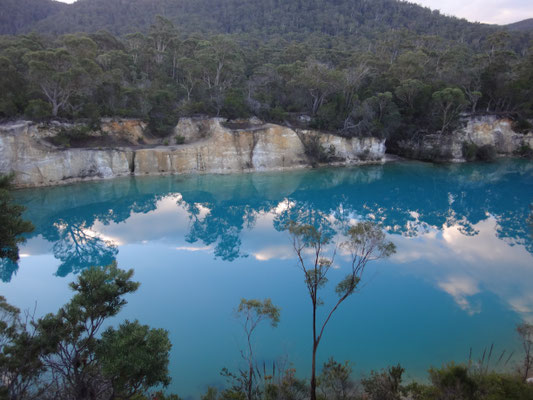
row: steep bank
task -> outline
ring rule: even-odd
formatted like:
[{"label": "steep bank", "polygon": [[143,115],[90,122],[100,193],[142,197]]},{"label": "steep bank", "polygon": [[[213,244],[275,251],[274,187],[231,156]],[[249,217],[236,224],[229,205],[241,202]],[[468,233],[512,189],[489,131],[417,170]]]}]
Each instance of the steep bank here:
[{"label": "steep bank", "polygon": [[349,165],[372,162],[382,162],[385,151],[384,140],[373,138],[355,138],[349,139],[308,130],[297,130],[272,124],[265,124],[255,120],[248,121],[241,129],[224,126],[225,119],[183,118],[176,127],[174,134],[182,139],[185,144],[164,146],[158,145],[145,146],[151,139],[142,135],[143,123],[132,121],[104,121],[101,130],[106,135],[129,139],[131,145],[112,148],[61,148],[50,143],[49,138],[57,134],[58,125],[41,125],[24,121],[0,126],[0,174],[14,172],[16,186],[25,187],[53,185],[84,180],[113,178],[132,174],[139,175],[205,173],[222,173],[277,170],[307,167],[318,162],[311,155],[311,150],[328,153],[330,164]]},{"label": "steep bank", "polygon": [[533,133],[522,134],[513,130],[511,120],[494,116],[482,116],[464,119],[460,128],[449,134],[431,134],[397,141],[392,147],[395,154],[405,157],[419,160],[464,162],[469,159],[468,149],[490,146],[494,149],[495,153],[502,155],[513,155],[525,147],[533,148]]}]

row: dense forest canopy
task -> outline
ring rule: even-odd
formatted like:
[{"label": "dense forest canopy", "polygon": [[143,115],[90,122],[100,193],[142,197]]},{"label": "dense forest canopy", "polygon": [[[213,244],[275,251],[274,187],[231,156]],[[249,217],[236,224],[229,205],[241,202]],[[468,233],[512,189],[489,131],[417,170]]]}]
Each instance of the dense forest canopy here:
[{"label": "dense forest canopy", "polygon": [[[297,123],[302,114],[311,119],[310,126],[348,136],[401,137],[452,130],[463,112],[499,113],[512,117],[520,129],[529,130],[528,118],[533,117],[533,72],[532,33],[527,30],[512,31],[446,16],[411,3],[391,0],[287,0],[131,0],[80,0],[71,5],[61,5],[47,17],[45,10],[22,30],[37,30],[42,32],[0,37],[0,118],[14,118],[24,116],[35,120],[52,117],[87,120],[94,126],[102,116],[138,117],[147,120],[152,133],[163,136],[168,134],[180,116],[197,114],[218,115],[233,118],[255,115],[268,121]],[[37,3],[56,7],[58,3],[41,0]],[[26,15],[18,20],[33,20]]]}]

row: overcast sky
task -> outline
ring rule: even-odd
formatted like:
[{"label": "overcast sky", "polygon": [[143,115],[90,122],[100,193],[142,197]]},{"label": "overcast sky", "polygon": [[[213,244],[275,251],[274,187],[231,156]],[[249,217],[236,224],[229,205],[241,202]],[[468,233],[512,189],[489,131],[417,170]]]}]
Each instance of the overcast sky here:
[{"label": "overcast sky", "polygon": [[[461,18],[465,18],[470,21],[498,24],[505,24],[515,22],[529,18],[533,18],[533,0],[411,0],[411,1],[433,9],[438,9],[443,13],[449,15],[453,15]],[[67,3],[72,3],[76,0],[58,0]]]},{"label": "overcast sky", "polygon": [[498,24],[505,24],[515,22],[533,17],[533,0],[413,0],[413,2],[423,5],[432,9],[438,9],[443,13],[449,15],[454,15],[475,22],[480,22]]}]

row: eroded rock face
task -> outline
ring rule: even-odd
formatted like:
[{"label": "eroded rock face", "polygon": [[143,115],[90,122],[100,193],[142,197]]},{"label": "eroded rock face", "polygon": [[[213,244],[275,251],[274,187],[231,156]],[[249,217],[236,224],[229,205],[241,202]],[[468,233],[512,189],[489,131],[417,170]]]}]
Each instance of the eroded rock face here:
[{"label": "eroded rock face", "polygon": [[292,129],[273,124],[255,125],[245,129],[229,129],[221,125],[223,119],[212,119],[202,120],[196,125],[192,119],[187,119],[174,130],[178,131],[180,126],[184,128],[183,135],[189,144],[182,146],[159,147],[152,149],[140,149],[135,152],[134,175],[169,173],[224,173],[254,171],[270,171],[310,166],[310,161],[305,154],[305,150],[300,135],[320,134],[320,142],[325,147],[334,146],[336,156],[341,164],[354,164],[382,160],[385,152],[384,140],[372,138],[359,138],[347,139],[332,135],[309,131],[296,132]]},{"label": "eroded rock face", "polygon": [[[302,135],[319,135],[321,145],[325,148],[334,147],[336,164],[353,164],[382,161],[385,151],[384,141],[373,138],[358,138],[348,139],[312,131],[299,131],[273,124],[250,123],[242,129],[233,129],[223,126],[224,119],[212,118],[197,119],[187,118],[181,120],[173,134],[185,137],[185,144],[145,148],[133,146],[127,148],[107,149],[58,149],[42,139],[51,135],[45,129],[29,122],[0,126],[0,173],[15,172],[15,184],[20,187],[51,185],[87,179],[110,178],[132,174],[139,175],[206,173],[224,173],[254,171],[268,171],[306,167],[310,165],[302,140]],[[137,142],[141,141],[143,126],[137,121],[104,121],[103,128],[111,135],[128,135]]]},{"label": "eroded rock face", "polygon": [[103,119],[101,123],[101,131],[107,134],[117,135],[120,136],[131,143],[140,144],[147,142],[144,133],[147,124],[137,119]]},{"label": "eroded rock face", "polygon": [[64,183],[87,179],[111,178],[130,174],[133,152],[129,150],[106,150],[76,149],[60,150],[38,140],[39,134],[37,126],[27,122],[3,126],[0,130],[0,174],[15,172],[14,184],[19,187],[42,186]]},{"label": "eroded rock face", "polygon": [[400,155],[418,159],[460,161],[465,161],[463,150],[465,144],[473,144],[478,147],[487,146],[493,146],[497,153],[504,155],[510,155],[517,151],[522,146],[527,146],[533,148],[533,133],[524,134],[513,131],[511,120],[492,116],[483,116],[466,120],[462,128],[455,131],[450,134],[439,134],[427,135],[414,139],[397,142],[397,149]]}]

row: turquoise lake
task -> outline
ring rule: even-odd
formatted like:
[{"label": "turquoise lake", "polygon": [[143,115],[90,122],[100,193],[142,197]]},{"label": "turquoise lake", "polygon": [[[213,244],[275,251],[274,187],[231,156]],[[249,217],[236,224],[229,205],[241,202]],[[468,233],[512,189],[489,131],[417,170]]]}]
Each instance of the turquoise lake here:
[{"label": "turquoise lake", "polygon": [[[355,377],[399,363],[406,368],[405,379],[427,379],[426,369],[452,361],[465,362],[471,349],[476,360],[494,343],[494,355],[514,353],[507,365],[508,369],[520,359],[520,345],[514,327],[523,320],[533,322],[533,240],[528,219],[533,198],[533,161],[503,160],[489,164],[437,165],[413,162],[351,168],[331,168],[275,173],[127,178],[49,188],[16,191],[16,200],[27,207],[26,217],[37,227],[21,250],[20,264],[0,263],[0,293],[19,308],[35,310],[37,316],[55,311],[71,297],[68,285],[84,267],[109,264],[115,258],[122,269],[135,269],[135,280],[142,282],[139,291],[127,297],[128,304],[111,325],[128,319],[168,330],[173,344],[170,367],[173,380],[169,390],[183,397],[198,398],[208,385],[221,386],[226,382],[219,372],[224,366],[234,370],[241,365],[240,350],[245,344],[242,327],[234,312],[241,298],[269,298],[282,309],[280,325],[275,329],[266,324],[258,328],[255,345],[258,361],[296,368],[300,377],[308,377],[311,352],[311,309],[310,300],[284,224],[290,220],[314,224],[334,235],[339,242],[344,227],[351,222],[370,219],[381,224],[398,249],[393,257],[368,264],[360,291],[343,303],[328,327],[318,351],[319,365],[331,357],[352,362]],[[346,275],[347,259],[340,251],[328,276],[332,285],[323,289],[324,313],[336,296],[332,286]]]}]

